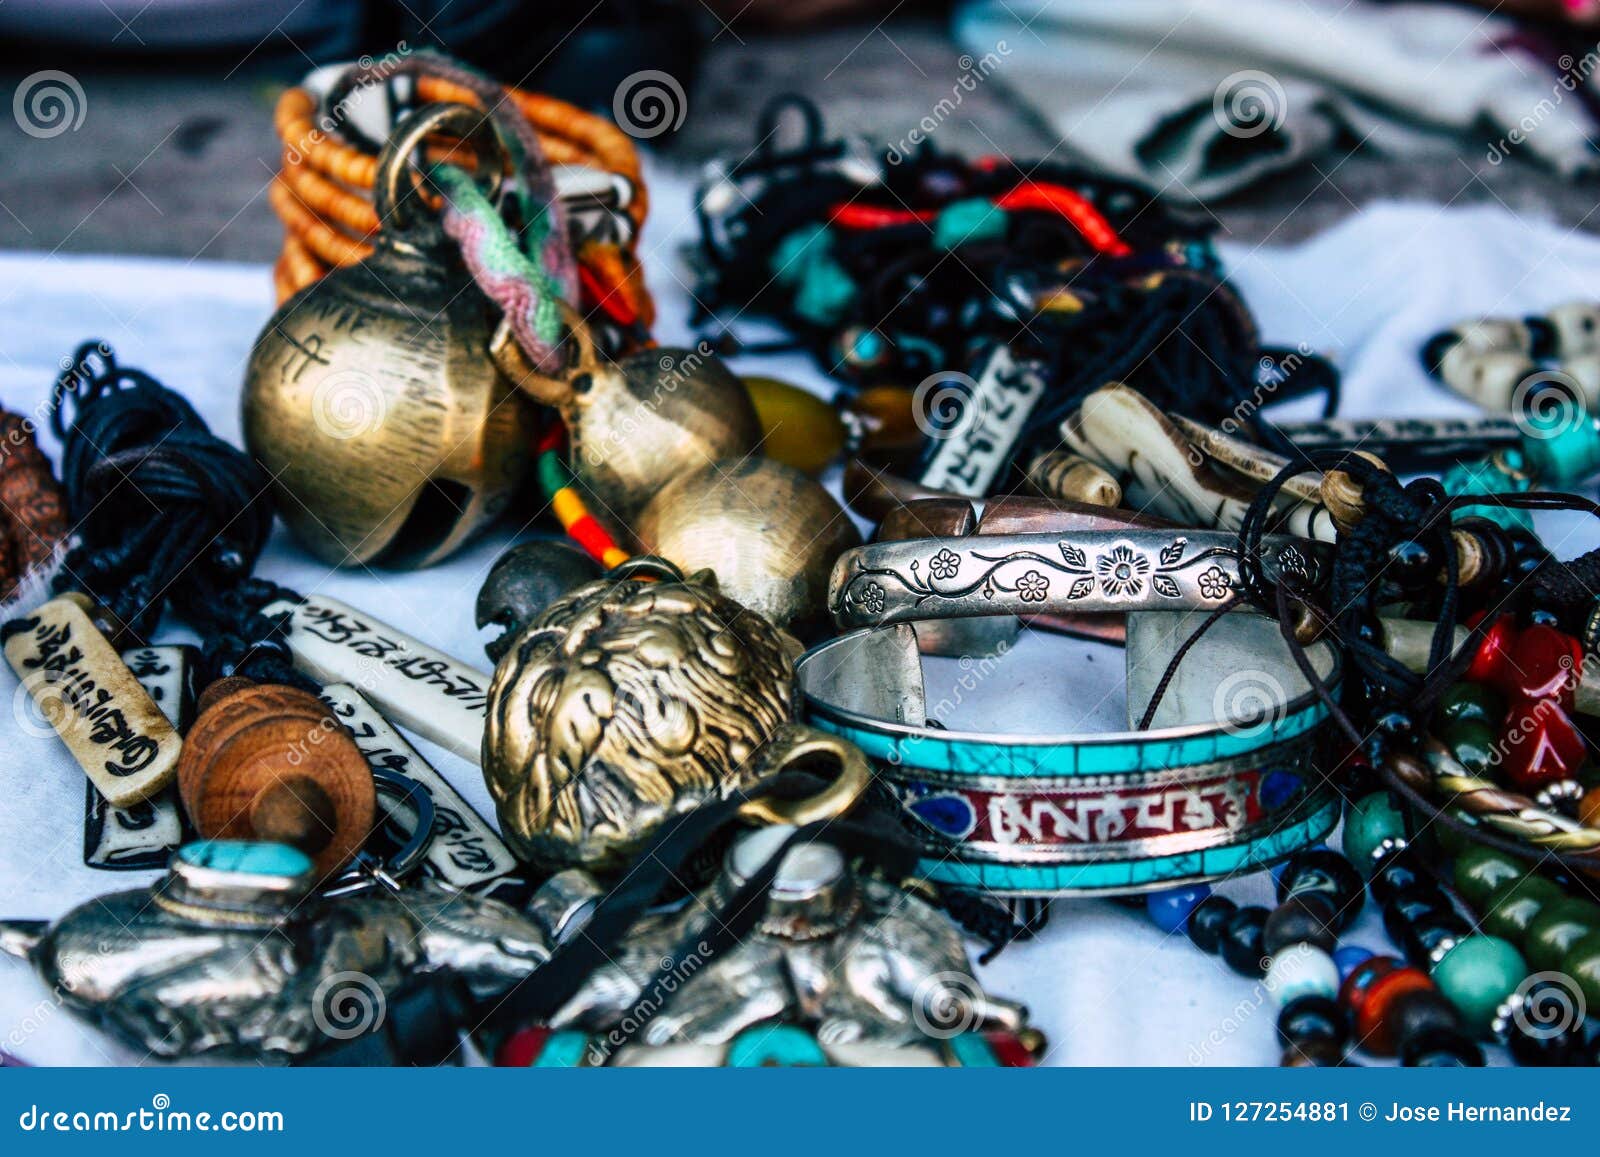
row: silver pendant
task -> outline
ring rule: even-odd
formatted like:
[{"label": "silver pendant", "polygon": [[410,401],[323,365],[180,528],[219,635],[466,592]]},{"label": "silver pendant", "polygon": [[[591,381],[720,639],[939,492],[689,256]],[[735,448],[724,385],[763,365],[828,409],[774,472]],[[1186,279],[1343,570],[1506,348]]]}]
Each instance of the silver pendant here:
[{"label": "silver pendant", "polygon": [[61,1003],[137,1050],[168,1061],[213,1054],[253,1060],[293,1060],[381,1028],[392,997],[416,977],[449,969],[478,1000],[500,995],[548,959],[551,937],[535,919],[497,902],[422,880],[398,893],[378,888],[336,899],[314,897],[310,859],[285,845],[210,841],[187,845],[174,857],[167,876],[152,887],[114,893],[78,906],[57,921],[0,921],[0,949],[28,960]]},{"label": "silver pendant", "polygon": [[[587,1064],[649,1064],[652,1050],[666,1046],[727,1043],[754,1025],[798,1025],[812,1031],[819,1043],[913,1049],[969,1032],[1024,1030],[1028,1016],[1023,1006],[986,995],[972,974],[959,930],[938,909],[896,886],[852,871],[844,856],[829,843],[802,844],[779,851],[795,830],[778,824],[745,835],[729,850],[718,878],[701,897],[670,913],[647,916],[552,1020],[551,1026],[593,1032]],[[763,919],[733,950],[713,955],[696,948],[736,892],[775,854],[784,856],[768,895]]]}]

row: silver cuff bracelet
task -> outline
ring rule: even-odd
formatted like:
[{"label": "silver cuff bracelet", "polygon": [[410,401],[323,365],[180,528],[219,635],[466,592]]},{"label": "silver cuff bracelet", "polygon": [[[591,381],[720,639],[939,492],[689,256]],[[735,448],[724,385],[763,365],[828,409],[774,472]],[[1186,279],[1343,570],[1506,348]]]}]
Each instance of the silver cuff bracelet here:
[{"label": "silver cuff bracelet", "polygon": [[[1013,614],[1084,613],[1211,610],[1229,598],[1239,586],[1237,535],[1225,532],[1177,532],[1140,529],[929,538],[875,543],[845,551],[836,562],[829,585],[829,607],[840,628],[889,625],[908,621]],[[1289,573],[1313,585],[1322,580],[1324,547],[1305,539],[1269,535],[1261,544],[1262,574],[1269,582]]]}]

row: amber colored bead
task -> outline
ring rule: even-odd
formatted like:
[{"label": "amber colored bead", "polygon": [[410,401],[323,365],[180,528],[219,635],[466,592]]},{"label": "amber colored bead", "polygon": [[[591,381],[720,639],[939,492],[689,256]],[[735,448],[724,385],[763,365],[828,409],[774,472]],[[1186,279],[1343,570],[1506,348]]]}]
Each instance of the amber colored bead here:
[{"label": "amber colored bead", "polygon": [[1507,663],[1500,670],[1497,686],[1511,699],[1525,701],[1554,700],[1570,711],[1581,671],[1583,649],[1577,640],[1551,626],[1536,624],[1523,629],[1512,644]]},{"label": "amber colored bead", "polygon": [[1406,993],[1435,989],[1433,982],[1424,972],[1412,967],[1400,967],[1379,975],[1367,988],[1359,1008],[1354,1014],[1355,1038],[1360,1047],[1379,1055],[1393,1055],[1398,1045],[1396,1030],[1399,1025],[1394,1006],[1396,1001]]},{"label": "amber colored bead", "polygon": [[846,439],[845,425],[832,405],[803,389],[775,379],[763,377],[745,377],[744,381],[763,430],[762,453],[812,476],[819,474],[843,449]]},{"label": "amber colored bead", "polygon": [[1600,787],[1593,787],[1582,796],[1579,803],[1578,813],[1580,822],[1589,827],[1600,827]]},{"label": "amber colored bead", "polygon": [[1580,731],[1565,710],[1552,698],[1524,704],[1513,709],[1508,718],[1502,745],[1505,752],[1503,766],[1505,774],[1512,784],[1523,792],[1531,794],[1554,782],[1573,778],[1587,755],[1587,745]]},{"label": "amber colored bead", "polygon": [[912,389],[886,385],[865,388],[846,403],[846,410],[860,419],[865,432],[863,448],[870,451],[886,451],[916,447],[921,444],[923,434],[917,423]]}]

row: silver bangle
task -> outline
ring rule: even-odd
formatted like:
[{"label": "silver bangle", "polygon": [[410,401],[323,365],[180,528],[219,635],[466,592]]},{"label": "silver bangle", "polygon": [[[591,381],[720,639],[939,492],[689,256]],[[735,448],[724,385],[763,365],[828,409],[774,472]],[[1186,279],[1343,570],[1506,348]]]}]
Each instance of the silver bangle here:
[{"label": "silver bangle", "polygon": [[[985,535],[878,542],[843,552],[830,579],[829,607],[840,628],[879,626],[921,620],[1016,614],[1208,610],[1220,605],[1239,589],[1238,538],[1233,533],[1210,531],[1127,530]],[[1290,573],[1313,585],[1321,581],[1325,546],[1291,536],[1266,536],[1261,545],[1262,573],[1269,582]]]}]

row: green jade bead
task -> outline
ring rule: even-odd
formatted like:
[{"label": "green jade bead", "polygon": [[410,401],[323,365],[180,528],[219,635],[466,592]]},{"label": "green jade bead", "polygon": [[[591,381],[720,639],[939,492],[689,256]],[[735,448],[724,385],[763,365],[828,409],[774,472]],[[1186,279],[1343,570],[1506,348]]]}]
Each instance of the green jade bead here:
[{"label": "green jade bead", "polygon": [[1529,974],[1522,956],[1510,942],[1497,936],[1471,935],[1462,939],[1433,967],[1432,976],[1441,991],[1459,1012],[1466,1027],[1481,1037],[1487,1036],[1498,1009]]},{"label": "green jade bead", "polygon": [[1407,830],[1405,817],[1387,792],[1381,791],[1370,794],[1355,802],[1349,809],[1345,817],[1342,839],[1345,854],[1363,875],[1370,875],[1374,867],[1373,853],[1387,838],[1405,839]]},{"label": "green jade bead", "polygon": [[1535,874],[1530,874],[1495,889],[1490,896],[1482,915],[1481,926],[1485,932],[1520,944],[1525,941],[1530,925],[1543,911],[1567,898],[1561,888],[1546,878]]},{"label": "green jade bead", "polygon": [[1456,890],[1472,910],[1480,912],[1488,908],[1495,891],[1512,883],[1527,875],[1526,867],[1513,858],[1483,847],[1474,847],[1458,855],[1453,866],[1453,878]]},{"label": "green jade bead", "polygon": [[1467,681],[1461,681],[1452,686],[1441,699],[1436,711],[1441,721],[1446,725],[1464,721],[1477,722],[1492,726],[1499,724],[1505,717],[1506,709],[1503,699],[1491,688],[1483,684]]},{"label": "green jade bead", "polygon": [[1570,948],[1563,958],[1560,970],[1575,981],[1583,995],[1587,1010],[1600,1010],[1600,932],[1595,932],[1578,939]]},{"label": "green jade bead", "polygon": [[1586,901],[1568,898],[1547,907],[1531,922],[1523,947],[1530,965],[1538,971],[1559,971],[1567,954],[1582,939],[1600,931],[1600,907]]},{"label": "green jade bead", "polygon": [[1488,774],[1495,756],[1499,729],[1486,722],[1473,719],[1459,719],[1446,725],[1440,733],[1440,737],[1457,761],[1471,773],[1480,776]]}]

